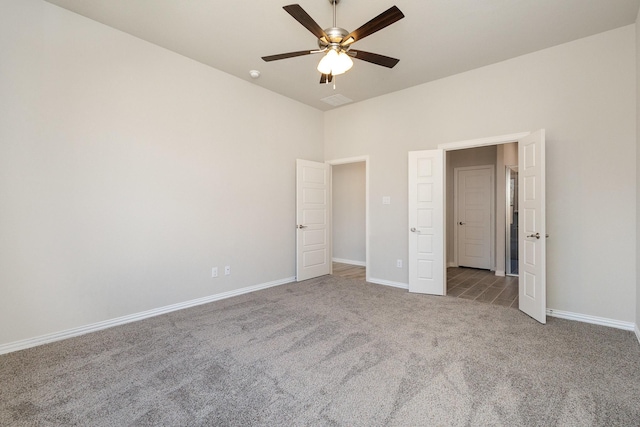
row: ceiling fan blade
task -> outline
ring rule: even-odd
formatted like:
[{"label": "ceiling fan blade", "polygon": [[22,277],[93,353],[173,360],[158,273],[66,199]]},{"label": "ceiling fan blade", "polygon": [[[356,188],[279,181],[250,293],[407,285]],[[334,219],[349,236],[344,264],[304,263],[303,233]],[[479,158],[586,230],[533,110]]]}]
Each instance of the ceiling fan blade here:
[{"label": "ceiling fan blade", "polygon": [[306,12],[300,5],[296,4],[293,4],[282,7],[286,11],[295,19],[312,33],[319,39],[324,39],[325,42],[328,42],[328,37],[324,31]]},{"label": "ceiling fan blade", "polygon": [[403,18],[404,18],[404,15],[397,6],[394,5],[390,8],[376,17],[366,23],[346,36],[341,43],[342,46],[347,46],[382,29],[390,25]]},{"label": "ceiling fan blade", "polygon": [[399,62],[399,59],[394,58],[374,53],[358,50],[350,49],[348,53],[349,55],[361,60],[385,67],[392,68]]},{"label": "ceiling fan blade", "polygon": [[285,53],[267,56],[262,57],[263,60],[267,62],[284,59],[300,56],[307,55],[315,52],[308,50],[304,50],[306,51],[301,51]]},{"label": "ceiling fan blade", "polygon": [[332,81],[333,77],[333,75],[331,74],[323,74],[321,75],[320,84],[324,84],[329,83]]}]

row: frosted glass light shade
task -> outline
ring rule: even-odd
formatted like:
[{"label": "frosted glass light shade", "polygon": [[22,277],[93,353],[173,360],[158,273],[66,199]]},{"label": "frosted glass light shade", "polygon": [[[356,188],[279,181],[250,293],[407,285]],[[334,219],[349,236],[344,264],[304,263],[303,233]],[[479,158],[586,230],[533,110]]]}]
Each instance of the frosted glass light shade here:
[{"label": "frosted glass light shade", "polygon": [[330,49],[327,53],[321,60],[318,65],[317,70],[323,74],[330,74],[334,76],[342,74],[349,70],[353,66],[353,62],[347,54],[343,52],[338,53],[335,49]]},{"label": "frosted glass light shade", "polygon": [[333,75],[342,74],[351,69],[353,65],[352,59],[344,52],[340,52],[338,55],[336,64],[334,66],[333,71]]},{"label": "frosted glass light shade", "polygon": [[317,70],[323,74],[331,74],[333,66],[333,64],[336,60],[338,56],[337,52],[331,48],[327,53],[320,61],[318,65]]}]

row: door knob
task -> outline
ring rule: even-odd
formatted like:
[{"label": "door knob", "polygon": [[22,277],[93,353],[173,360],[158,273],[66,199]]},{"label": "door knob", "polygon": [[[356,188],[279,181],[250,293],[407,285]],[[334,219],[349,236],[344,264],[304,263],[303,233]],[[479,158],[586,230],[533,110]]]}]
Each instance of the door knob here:
[{"label": "door knob", "polygon": [[540,233],[537,232],[537,233],[525,236],[528,238],[533,238],[535,237],[536,239],[540,239]]},{"label": "door knob", "polygon": [[459,225],[464,225],[467,223],[459,222]]},{"label": "door knob", "polygon": [[418,230],[414,227],[413,226],[410,230],[410,231],[415,233],[419,233],[420,231]]},{"label": "door knob", "polygon": [[303,225],[297,225],[297,228],[300,229],[307,228],[307,226]]}]

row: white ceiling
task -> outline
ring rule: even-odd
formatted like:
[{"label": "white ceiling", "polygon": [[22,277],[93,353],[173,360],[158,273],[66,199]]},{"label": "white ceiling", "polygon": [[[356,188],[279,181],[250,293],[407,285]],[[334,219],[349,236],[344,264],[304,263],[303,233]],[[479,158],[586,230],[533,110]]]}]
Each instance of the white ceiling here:
[{"label": "white ceiling", "polygon": [[[333,13],[330,0],[46,0],[55,4],[263,87],[321,110],[335,108],[321,101],[325,97],[340,94],[357,102],[609,30],[634,23],[640,6],[640,0],[340,0],[337,9],[337,26],[352,31],[395,4],[403,11],[405,18],[355,44],[354,48],[399,58],[399,65],[391,69],[356,60],[351,71],[336,78],[336,86],[319,84],[320,75],[315,69],[321,55],[310,55],[266,63],[260,57],[268,55],[317,48],[317,42],[314,36],[281,8],[286,5],[297,1],[322,28],[332,27]],[[254,81],[249,75],[251,69],[259,70],[262,76]]]}]

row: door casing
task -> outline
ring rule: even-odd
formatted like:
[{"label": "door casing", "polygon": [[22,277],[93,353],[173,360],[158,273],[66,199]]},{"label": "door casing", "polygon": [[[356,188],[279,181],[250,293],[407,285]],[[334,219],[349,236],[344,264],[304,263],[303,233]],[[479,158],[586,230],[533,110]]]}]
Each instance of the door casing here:
[{"label": "door casing", "polygon": [[[446,153],[447,151],[503,144],[513,142],[518,142],[530,136],[534,138],[534,135],[542,135],[542,164],[544,164],[544,148],[545,132],[543,128],[539,131],[533,132],[525,132],[485,138],[481,139],[471,140],[441,144],[437,147],[443,150],[445,158],[444,160],[446,165]],[[543,299],[543,306],[540,315],[535,315],[526,311],[521,304],[519,306],[520,310],[528,314],[535,319],[542,323],[546,322],[546,303]],[[519,150],[519,158],[518,162],[520,170],[522,161],[521,144],[519,143],[518,152]],[[545,240],[546,234],[546,225],[540,229],[541,238]],[[519,217],[520,222],[519,233],[523,232],[521,217]],[[522,184],[522,178],[519,174],[520,187],[520,191],[523,191]],[[541,258],[544,260],[546,251],[543,249]],[[544,192],[544,172],[542,178],[542,187]],[[546,282],[542,292],[546,296]],[[522,295],[522,286],[520,286],[519,294]],[[521,241],[521,235],[518,240]],[[446,282],[446,273],[444,279]],[[545,267],[542,268],[544,273]],[[544,210],[544,202],[543,204],[543,212]],[[446,221],[444,226],[446,229]]]},{"label": "door casing", "polygon": [[[444,161],[446,166],[447,159],[446,157],[448,151],[460,150],[464,149],[475,148],[505,144],[510,143],[516,143],[521,139],[531,134],[531,132],[521,132],[517,133],[496,136],[470,140],[459,141],[439,144],[438,148],[443,150],[445,158]],[[457,266],[457,252],[454,247],[454,261]],[[495,269],[495,255],[492,255],[492,263]],[[495,241],[492,245],[493,250],[493,254],[495,254]],[[495,228],[493,228],[492,235],[495,235]],[[454,246],[456,240],[454,237]],[[495,220],[495,212],[494,214],[494,222]]]}]

